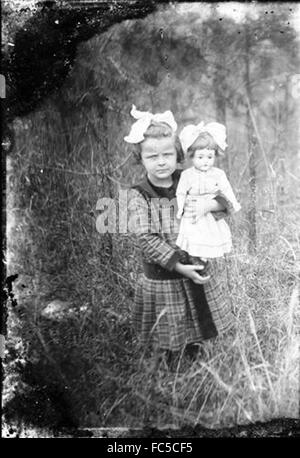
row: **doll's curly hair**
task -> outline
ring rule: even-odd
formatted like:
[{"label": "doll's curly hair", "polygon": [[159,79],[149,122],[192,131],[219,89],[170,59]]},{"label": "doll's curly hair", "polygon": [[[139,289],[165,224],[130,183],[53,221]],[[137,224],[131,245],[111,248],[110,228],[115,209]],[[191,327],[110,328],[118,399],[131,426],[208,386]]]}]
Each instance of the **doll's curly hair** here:
[{"label": "doll's curly hair", "polygon": [[192,145],[188,148],[187,153],[188,158],[193,158],[196,150],[200,150],[206,148],[214,150],[216,155],[220,155],[219,147],[211,135],[207,132],[203,132],[199,134],[199,135]]},{"label": "doll's curly hair", "polygon": [[[150,125],[144,135],[145,139],[148,138],[157,138],[155,139],[170,137],[174,137],[174,142],[175,148],[177,155],[177,162],[179,163],[183,161],[184,157],[182,146],[180,141],[178,137],[173,131],[171,127],[167,124],[162,122],[158,123],[159,122],[152,121]],[[137,144],[133,145],[133,155],[137,163],[141,163],[142,142]]]}]

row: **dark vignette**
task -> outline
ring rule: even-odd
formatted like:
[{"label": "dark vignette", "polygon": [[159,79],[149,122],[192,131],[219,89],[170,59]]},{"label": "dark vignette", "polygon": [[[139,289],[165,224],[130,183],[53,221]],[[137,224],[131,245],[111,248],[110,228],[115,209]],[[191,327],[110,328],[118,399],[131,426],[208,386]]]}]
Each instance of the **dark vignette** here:
[{"label": "dark vignette", "polygon": [[[38,108],[46,97],[60,88],[72,68],[78,44],[106,31],[112,25],[127,19],[142,18],[155,11],[158,5],[170,3],[163,0],[121,0],[112,2],[108,0],[107,2],[64,2],[60,5],[53,1],[40,2],[35,14],[16,32],[14,47],[2,54],[2,66],[6,81],[6,99],[1,99],[1,136],[3,153],[1,162],[2,196],[3,207],[1,224],[3,240],[2,247],[1,335],[7,335],[7,303],[16,308],[17,303],[13,293],[13,282],[18,277],[17,273],[7,278],[4,260],[6,245],[5,234],[6,222],[5,177],[5,156],[14,148],[14,137],[11,123],[18,116],[24,116]],[[8,418],[21,416],[29,424],[48,429],[54,437],[87,437],[98,436],[91,431],[78,429],[79,425],[75,424],[72,415],[72,408],[68,402],[68,395],[53,381],[45,393],[36,380],[36,388],[24,399],[15,398],[10,406]],[[122,437],[164,438],[189,437],[275,437],[300,436],[300,420],[278,419],[265,423],[257,423],[253,425],[215,430],[206,429],[201,426],[185,427],[180,430],[159,430],[152,428],[145,428],[138,431],[129,429]],[[114,430],[102,432],[99,427],[100,437],[119,437]],[[2,394],[3,369],[1,360],[1,392]],[[15,437],[19,432],[11,428],[10,434]],[[31,377],[29,366],[27,376]],[[43,58],[46,49],[47,58]]]}]

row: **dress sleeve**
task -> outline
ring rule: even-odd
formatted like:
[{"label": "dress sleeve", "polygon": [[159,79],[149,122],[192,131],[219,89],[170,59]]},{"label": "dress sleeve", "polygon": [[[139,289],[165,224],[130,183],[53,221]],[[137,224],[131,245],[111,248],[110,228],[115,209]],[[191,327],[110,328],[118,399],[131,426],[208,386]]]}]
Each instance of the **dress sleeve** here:
[{"label": "dress sleeve", "polygon": [[176,189],[176,196],[181,195],[186,195],[190,186],[188,174],[187,175],[188,170],[181,172],[180,178]]},{"label": "dress sleeve", "polygon": [[185,172],[182,172],[177,186],[176,193],[177,202],[178,208],[178,215],[182,215],[183,213],[185,201],[189,186],[187,176]]},{"label": "dress sleeve", "polygon": [[221,172],[219,182],[220,196],[218,197],[222,197],[226,200],[227,199],[231,205],[229,209],[230,213],[234,213],[240,210],[241,209],[241,205],[240,204],[237,200],[235,196],[229,181],[224,171]]},{"label": "dress sleeve", "polygon": [[141,193],[133,189],[130,193],[129,203],[128,207],[129,211],[129,231],[134,233],[138,238],[139,245],[147,259],[151,262],[155,263],[170,271],[174,270],[175,264],[179,261],[181,256],[180,251],[175,249],[168,243],[164,240],[159,232],[159,222],[157,218],[151,217],[150,208],[146,200]]}]

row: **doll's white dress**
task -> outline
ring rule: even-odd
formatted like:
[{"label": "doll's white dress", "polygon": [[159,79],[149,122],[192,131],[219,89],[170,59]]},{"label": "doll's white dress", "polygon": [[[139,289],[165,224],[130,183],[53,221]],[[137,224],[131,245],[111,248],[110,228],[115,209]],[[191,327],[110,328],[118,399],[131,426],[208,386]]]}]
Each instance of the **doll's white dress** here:
[{"label": "doll's white dress", "polygon": [[182,249],[188,252],[191,256],[207,258],[218,258],[231,251],[232,245],[232,239],[229,227],[224,218],[216,220],[210,211],[203,216],[198,217],[195,222],[192,218],[185,217],[183,212],[184,202],[187,195],[196,196],[201,196],[205,199],[210,199],[219,195],[225,197],[232,205],[233,212],[239,211],[241,207],[236,198],[224,171],[216,167],[210,168],[207,172],[203,172],[193,167],[183,170],[180,178],[176,192],[179,213],[182,214],[178,236],[176,244]]}]

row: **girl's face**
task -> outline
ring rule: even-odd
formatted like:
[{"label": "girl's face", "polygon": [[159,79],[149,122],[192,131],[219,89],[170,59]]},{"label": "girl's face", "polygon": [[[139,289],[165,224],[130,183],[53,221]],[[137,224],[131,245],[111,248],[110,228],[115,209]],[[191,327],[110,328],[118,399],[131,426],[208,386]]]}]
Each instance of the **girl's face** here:
[{"label": "girl's face", "polygon": [[194,166],[199,170],[205,172],[209,170],[214,164],[215,158],[215,151],[211,149],[206,148],[204,149],[196,150],[192,159],[193,163]]},{"label": "girl's face", "polygon": [[177,161],[177,151],[176,153],[174,138],[170,137],[158,138],[152,138],[150,137],[145,139],[141,145],[142,150],[141,153],[141,161],[147,172],[149,179],[155,184],[162,184],[169,181],[171,176],[176,169]]}]

